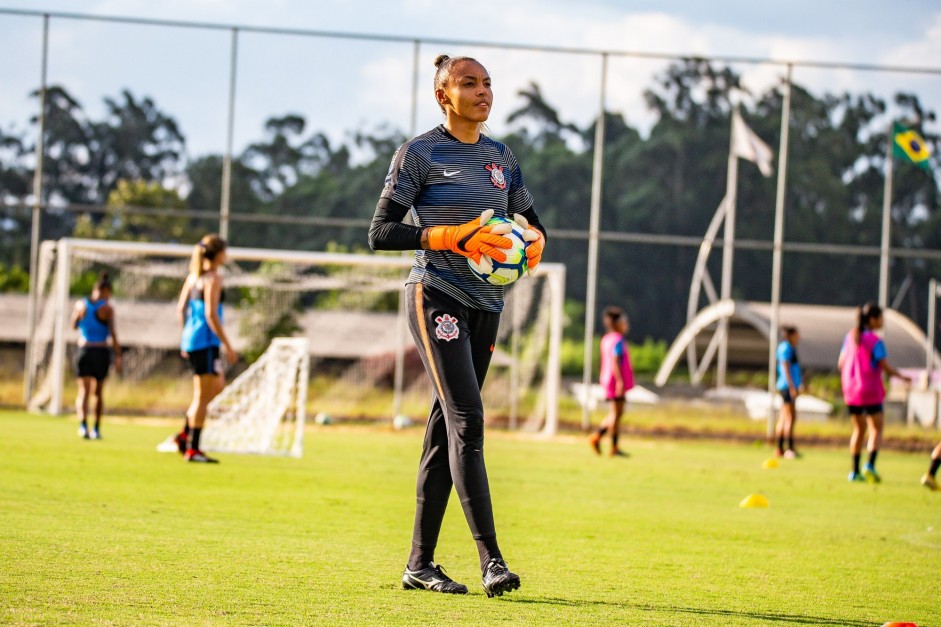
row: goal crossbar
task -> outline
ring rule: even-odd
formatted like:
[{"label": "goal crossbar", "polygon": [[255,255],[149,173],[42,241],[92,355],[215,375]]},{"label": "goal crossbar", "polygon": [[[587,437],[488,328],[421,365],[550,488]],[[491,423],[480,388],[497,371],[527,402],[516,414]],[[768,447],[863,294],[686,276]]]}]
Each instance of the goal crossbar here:
[{"label": "goal crossbar", "polygon": [[[63,238],[56,241],[45,241],[41,247],[41,256],[55,259],[55,281],[50,288],[55,310],[51,341],[50,369],[53,374],[48,409],[49,413],[60,414],[63,409],[63,394],[66,365],[67,324],[70,301],[69,265],[72,256],[79,253],[166,257],[184,259],[191,256],[193,247],[185,244],[133,242],[71,238]],[[554,434],[558,426],[558,407],[561,382],[561,354],[565,276],[564,264],[542,262],[537,272],[546,279],[548,290],[548,347],[545,364],[544,397],[539,400],[543,411],[542,431],[548,435]],[[226,255],[232,262],[275,262],[327,266],[342,266],[368,269],[406,269],[414,265],[411,256],[400,255],[337,253],[238,247],[229,247]],[[37,340],[37,320],[29,320],[27,358],[27,394],[30,390],[34,355],[31,344]],[[390,333],[408,328],[404,316],[404,307],[400,306],[396,330],[390,329]],[[396,396],[401,395],[401,359],[396,361]],[[408,332],[398,332],[399,351],[403,351]],[[400,304],[404,298],[404,285],[398,287]]]}]

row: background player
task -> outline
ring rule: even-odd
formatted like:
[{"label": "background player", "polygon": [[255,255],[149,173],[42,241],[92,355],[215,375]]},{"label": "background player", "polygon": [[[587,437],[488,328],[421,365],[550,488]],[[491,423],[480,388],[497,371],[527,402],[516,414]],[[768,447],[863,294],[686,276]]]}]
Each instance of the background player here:
[{"label": "background player", "polygon": [[200,438],[205,419],[207,404],[225,387],[224,375],[220,358],[220,346],[224,349],[227,362],[232,364],[239,358],[226,335],[223,326],[223,281],[218,269],[226,261],[226,242],[215,234],[208,234],[195,246],[191,259],[189,273],[185,281],[178,300],[177,315],[182,328],[181,353],[189,362],[193,370],[193,399],[186,413],[187,421],[183,431],[175,437],[178,445],[187,462],[216,463],[215,459],[209,457],[200,450]]},{"label": "background player", "polygon": [[[856,326],[845,337],[838,361],[844,398],[853,421],[853,432],[849,443],[853,460],[853,468],[848,477],[850,481],[866,481],[877,483],[882,481],[875,467],[883,429],[883,404],[885,396],[883,373],[911,381],[888,363],[886,348],[883,341],[875,332],[884,326],[883,311],[877,304],[870,302],[858,309]],[[862,475],[859,470],[862,442],[866,429],[866,420],[870,429],[867,449],[869,456]]]},{"label": "background player", "polygon": [[600,342],[600,383],[610,407],[609,413],[601,424],[599,430],[591,436],[590,443],[596,453],[601,454],[600,441],[604,435],[610,431],[612,446],[610,453],[613,456],[627,456],[619,449],[618,442],[620,422],[626,404],[626,392],[634,387],[634,377],[628,347],[625,336],[629,331],[629,320],[621,308],[612,306],[605,309],[603,314],[606,331]]},{"label": "background player", "polygon": [[[794,427],[797,417],[796,400],[802,388],[802,373],[796,348],[800,341],[800,336],[797,328],[793,326],[782,326],[781,330],[782,340],[777,348],[777,373],[776,388],[782,398],[782,404],[777,425],[775,431],[777,442],[775,456],[791,459],[799,457],[794,445]],[[785,450],[785,440],[787,440],[787,447]]]},{"label": "background player", "polygon": [[[462,594],[468,589],[453,580],[432,560],[452,485],[456,489],[479,554],[483,588],[490,597],[520,587],[520,578],[509,570],[498,546],[483,451],[484,417],[480,391],[490,364],[504,299],[504,288],[480,281],[471,272],[466,257],[479,261],[484,254],[502,261],[511,241],[503,236],[510,225],[484,226],[490,216],[508,217],[514,214],[526,231],[528,266],[534,270],[540,261],[545,237],[517,162],[509,148],[481,133],[490,112],[493,98],[489,72],[473,58],[440,56],[435,61],[434,94],[445,117],[444,124],[402,145],[394,155],[369,232],[369,243],[373,250],[416,250],[415,262],[406,283],[409,325],[435,392],[427,424],[417,482],[417,501],[411,551],[403,576],[403,588]],[[414,226],[402,222],[410,211]]]},{"label": "background player", "polygon": [[[71,318],[71,326],[79,331],[78,350],[76,361],[78,388],[76,410],[80,423],[78,433],[82,438],[101,440],[101,421],[104,403],[103,398],[104,387],[113,356],[116,371],[120,373],[122,369],[122,354],[116,331],[114,307],[108,302],[112,294],[112,286],[107,272],[101,272],[93,287],[91,294],[76,303]],[[95,397],[95,420],[93,428],[88,430],[87,417],[90,395]]]}]

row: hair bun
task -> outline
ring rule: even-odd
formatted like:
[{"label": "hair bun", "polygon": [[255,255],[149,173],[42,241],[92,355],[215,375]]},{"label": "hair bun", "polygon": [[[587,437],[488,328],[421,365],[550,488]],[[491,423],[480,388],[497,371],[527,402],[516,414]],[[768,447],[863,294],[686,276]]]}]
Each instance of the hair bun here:
[{"label": "hair bun", "polygon": [[434,63],[435,67],[439,67],[447,61],[450,57],[446,54],[442,54],[435,57]]}]

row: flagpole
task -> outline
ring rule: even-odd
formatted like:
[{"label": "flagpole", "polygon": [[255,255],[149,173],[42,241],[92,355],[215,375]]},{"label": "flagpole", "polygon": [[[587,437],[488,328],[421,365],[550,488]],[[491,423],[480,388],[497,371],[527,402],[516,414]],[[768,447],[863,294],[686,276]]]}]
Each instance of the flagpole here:
[{"label": "flagpole", "polygon": [[[735,150],[735,121],[739,113],[739,106],[737,102],[733,107],[731,119],[730,143],[727,173],[727,184],[725,210],[726,212],[723,232],[723,255],[720,300],[726,300],[731,298],[732,275],[735,229],[736,199],[738,157]],[[720,335],[717,359],[716,387],[725,387],[728,355],[728,319],[724,318],[720,321],[717,331]]]},{"label": "flagpole", "polygon": [[785,200],[789,134],[789,128],[793,64],[788,64],[785,88],[783,96],[776,198],[773,243],[771,301],[769,328],[768,390],[770,402],[768,412],[767,437],[771,440],[774,435],[775,412],[774,403],[776,384],[776,358],[778,331],[780,324],[780,305],[784,216],[784,204]]},{"label": "flagpole", "polygon": [[891,209],[894,157],[893,143],[894,143],[893,124],[891,120],[888,127],[886,147],[885,183],[883,200],[882,235],[880,257],[879,304],[883,311],[888,305],[889,284]]}]

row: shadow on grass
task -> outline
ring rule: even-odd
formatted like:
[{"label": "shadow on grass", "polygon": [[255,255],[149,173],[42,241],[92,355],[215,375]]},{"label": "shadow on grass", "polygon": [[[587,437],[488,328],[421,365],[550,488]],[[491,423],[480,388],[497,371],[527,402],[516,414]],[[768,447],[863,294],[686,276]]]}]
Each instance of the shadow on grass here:
[{"label": "shadow on grass", "polygon": [[596,605],[655,612],[690,614],[703,616],[732,617],[751,619],[759,621],[763,624],[778,623],[810,624],[815,625],[832,625],[844,627],[871,627],[872,622],[796,614],[739,611],[731,610],[696,608],[665,605],[659,606],[650,604],[586,600],[577,600],[554,598],[533,598],[507,597],[507,601],[515,603],[528,604],[544,604],[571,607],[582,607]]}]

